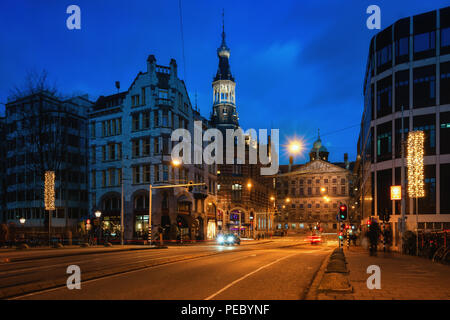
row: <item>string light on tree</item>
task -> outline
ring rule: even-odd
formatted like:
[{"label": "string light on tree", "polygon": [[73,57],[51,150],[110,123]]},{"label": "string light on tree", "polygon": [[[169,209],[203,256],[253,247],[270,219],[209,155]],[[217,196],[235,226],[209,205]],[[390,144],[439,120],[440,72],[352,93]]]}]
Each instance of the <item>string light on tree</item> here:
[{"label": "string light on tree", "polygon": [[425,196],[424,185],[424,131],[413,131],[408,134],[407,147],[407,166],[408,170],[407,174],[408,178],[408,193],[409,197],[414,198],[419,198]]},{"label": "string light on tree", "polygon": [[45,180],[44,197],[45,209],[48,210],[55,210],[55,172],[53,171],[46,171],[45,174]]}]

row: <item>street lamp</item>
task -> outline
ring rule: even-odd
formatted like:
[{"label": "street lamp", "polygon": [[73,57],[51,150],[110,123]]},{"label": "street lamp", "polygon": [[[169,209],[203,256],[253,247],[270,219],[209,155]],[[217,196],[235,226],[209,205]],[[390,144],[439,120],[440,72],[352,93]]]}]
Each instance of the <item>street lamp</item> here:
[{"label": "street lamp", "polygon": [[100,218],[102,214],[100,210],[96,210],[94,214],[97,219],[97,230],[98,240],[100,240],[101,232]]},{"label": "street lamp", "polygon": [[24,217],[21,217],[19,220],[19,221],[22,225],[23,226],[25,224],[26,220]]},{"label": "street lamp", "polygon": [[303,143],[299,140],[293,140],[289,142],[288,146],[288,150],[290,154],[295,155],[299,153],[303,150]]}]

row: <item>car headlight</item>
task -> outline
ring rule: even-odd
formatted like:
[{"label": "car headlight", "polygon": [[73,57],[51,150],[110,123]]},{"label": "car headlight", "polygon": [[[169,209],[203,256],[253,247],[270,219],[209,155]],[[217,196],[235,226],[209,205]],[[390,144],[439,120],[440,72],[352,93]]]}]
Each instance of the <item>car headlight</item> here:
[{"label": "car headlight", "polygon": [[223,243],[225,240],[223,236],[219,236],[217,239],[218,243]]},{"label": "car headlight", "polygon": [[229,242],[229,243],[234,241],[234,237],[230,236],[227,238],[227,242]]}]

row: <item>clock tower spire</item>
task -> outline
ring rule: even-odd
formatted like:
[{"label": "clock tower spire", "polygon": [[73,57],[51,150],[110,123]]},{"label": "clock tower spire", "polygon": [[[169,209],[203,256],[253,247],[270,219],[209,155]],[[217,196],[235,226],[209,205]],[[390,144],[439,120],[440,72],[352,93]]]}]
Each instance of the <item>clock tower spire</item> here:
[{"label": "clock tower spire", "polygon": [[217,72],[212,84],[213,90],[213,106],[212,123],[219,129],[235,128],[239,127],[238,120],[238,116],[236,111],[235,98],[235,82],[231,73],[229,61],[230,54],[230,50],[227,46],[225,40],[224,17],[224,11],[222,14],[223,21],[222,22],[222,41],[220,46],[217,50],[217,54],[219,59],[219,64]]}]

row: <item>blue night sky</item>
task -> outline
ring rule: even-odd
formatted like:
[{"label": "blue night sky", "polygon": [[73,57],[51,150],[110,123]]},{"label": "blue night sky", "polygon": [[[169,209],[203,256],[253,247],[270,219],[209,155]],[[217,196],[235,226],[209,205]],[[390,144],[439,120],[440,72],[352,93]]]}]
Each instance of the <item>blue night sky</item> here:
[{"label": "blue night sky", "polygon": [[[344,152],[349,152],[350,160],[354,160],[363,104],[362,88],[370,38],[379,31],[366,29],[366,8],[373,3],[381,7],[381,29],[399,19],[449,5],[448,1],[399,0],[393,1],[337,0],[243,1],[182,0],[182,16],[184,29],[185,65],[183,61],[178,0],[140,1],[88,0],[60,1],[2,1],[0,7],[0,102],[5,102],[12,86],[22,84],[27,71],[46,69],[60,91],[66,94],[87,93],[93,102],[98,96],[115,93],[114,81],[119,80],[123,89],[127,89],[139,71],[146,71],[146,60],[149,54],[155,54],[158,64],[168,65],[171,58],[176,58],[179,68],[179,76],[185,80],[193,105],[197,91],[199,107],[203,115],[209,117],[212,106],[211,82],[218,65],[216,50],[220,43],[222,7],[225,9],[225,27],[227,43],[231,50],[231,69],[237,83],[236,94],[240,123],[243,128],[280,128],[280,143],[284,144],[290,136],[304,137],[308,153],[320,127],[323,142],[330,152],[330,161],[342,161]],[[66,9],[71,3],[81,7],[81,30],[67,30],[66,25]],[[306,157],[298,157],[295,162],[304,162]],[[0,116],[4,106],[0,104]],[[281,162],[287,163],[286,155]]]}]

